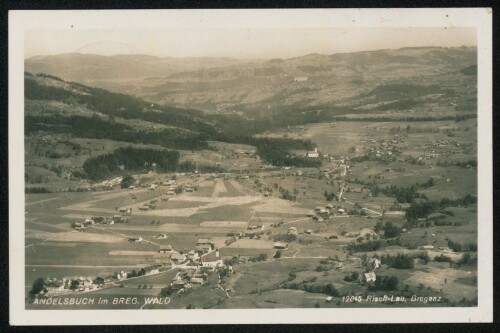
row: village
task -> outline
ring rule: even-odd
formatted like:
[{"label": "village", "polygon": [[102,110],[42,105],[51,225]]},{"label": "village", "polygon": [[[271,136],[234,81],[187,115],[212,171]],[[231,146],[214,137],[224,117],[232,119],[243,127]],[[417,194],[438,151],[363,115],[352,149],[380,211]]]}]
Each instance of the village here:
[{"label": "village", "polygon": [[[70,169],[60,173],[73,185],[63,191],[27,194],[26,266],[28,303],[34,298],[60,294],[139,295],[170,297],[169,308],[195,307],[199,308],[246,307],[275,305],[310,307],[344,306],[342,297],[367,293],[374,297],[387,290],[403,295],[418,291],[430,297],[445,297],[446,303],[432,305],[471,304],[475,301],[477,250],[475,161],[472,137],[475,132],[475,122],[469,119],[461,122],[444,120],[411,122],[347,121],[291,126],[256,135],[257,140],[311,140],[307,149],[290,149],[276,165],[263,158],[262,146],[211,141],[205,150],[181,150],[179,154],[184,170],[162,171],[156,162],[139,161],[136,171],[120,161],[118,171],[106,179],[73,179],[77,171]],[[105,148],[101,141],[79,140],[80,149]],[[302,292],[299,298],[279,296],[296,291]],[[311,82],[298,77],[296,84]],[[36,289],[29,283],[41,279]]]}]

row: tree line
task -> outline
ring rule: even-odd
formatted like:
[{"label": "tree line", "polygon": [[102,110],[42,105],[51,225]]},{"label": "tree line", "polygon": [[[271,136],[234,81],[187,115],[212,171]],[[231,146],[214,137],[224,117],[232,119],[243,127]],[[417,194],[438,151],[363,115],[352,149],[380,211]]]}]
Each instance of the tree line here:
[{"label": "tree line", "polygon": [[155,163],[158,170],[166,172],[175,171],[179,168],[179,159],[180,155],[178,151],[170,150],[161,151],[152,149],[142,149],[128,147],[116,149],[113,153],[101,155],[87,159],[84,163],[83,168],[90,179],[97,180],[108,178],[111,176],[132,171],[143,171]]},{"label": "tree line", "polygon": [[477,197],[470,195],[466,195],[465,197],[458,199],[454,200],[445,198],[439,201],[413,202],[406,210],[406,216],[407,220],[414,223],[420,218],[425,218],[430,214],[447,207],[459,206],[465,206],[477,203]]},{"label": "tree line", "polygon": [[28,135],[41,131],[52,133],[65,134],[69,134],[75,137],[94,139],[109,139],[111,140],[135,143],[154,144],[169,148],[196,150],[209,148],[205,135],[180,129],[171,128],[154,131],[141,131],[135,130],[127,125],[102,119],[96,115],[91,117],[75,116],[76,115],[68,116],[50,115],[52,116],[25,116],[25,133]]}]

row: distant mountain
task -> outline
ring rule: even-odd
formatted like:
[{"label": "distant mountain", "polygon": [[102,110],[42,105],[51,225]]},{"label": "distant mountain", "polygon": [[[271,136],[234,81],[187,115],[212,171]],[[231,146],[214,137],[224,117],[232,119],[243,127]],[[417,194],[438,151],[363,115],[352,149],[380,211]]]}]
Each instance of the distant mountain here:
[{"label": "distant mountain", "polygon": [[106,56],[90,54],[71,53],[66,54],[43,56],[37,56],[29,58],[25,60],[25,71],[33,73],[45,73],[57,76],[65,80],[74,81],[82,83],[90,83],[97,80],[109,80],[136,79],[148,77],[164,77],[176,72],[204,69],[215,67],[220,67],[248,62],[250,60],[243,60],[228,58],[213,58],[209,57],[195,58],[182,58],[160,57],[139,54]]},{"label": "distant mountain", "polygon": [[274,59],[248,62],[224,58],[198,58],[184,59],[162,58],[139,55],[110,57],[74,54],[28,59],[25,66],[31,72],[42,72],[56,75],[63,78],[141,97],[152,102],[180,107],[200,109],[210,113],[228,113],[290,108],[311,108],[346,107],[364,110],[378,109],[391,110],[391,103],[399,102],[395,107],[410,107],[438,94],[445,96],[447,103],[457,104],[462,96],[475,97],[475,69],[477,65],[476,48],[468,47],[451,48],[431,47],[419,47],[394,50],[384,50],[326,55],[314,54],[288,59]]}]

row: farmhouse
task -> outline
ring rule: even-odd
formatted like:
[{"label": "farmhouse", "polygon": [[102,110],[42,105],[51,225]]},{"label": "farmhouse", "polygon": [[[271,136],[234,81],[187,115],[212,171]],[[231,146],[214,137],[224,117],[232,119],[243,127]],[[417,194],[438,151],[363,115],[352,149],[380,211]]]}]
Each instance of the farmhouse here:
[{"label": "farmhouse", "polygon": [[190,283],[193,284],[197,285],[201,285],[205,283],[204,279],[199,277],[193,277],[190,279]]},{"label": "farmhouse", "polygon": [[298,233],[297,228],[295,227],[290,227],[288,231],[288,234],[295,235],[299,234]]},{"label": "farmhouse", "polygon": [[174,290],[181,290],[186,288],[190,288],[191,286],[188,282],[180,280],[178,281],[173,281],[170,285],[171,289]]},{"label": "farmhouse", "polygon": [[45,282],[44,287],[49,293],[52,292],[57,292],[64,291],[65,287],[67,287],[67,284],[65,280],[49,279],[48,278]]},{"label": "farmhouse", "polygon": [[367,272],[369,273],[364,273],[363,278],[365,282],[375,282],[376,280],[376,274],[373,272]]},{"label": "farmhouse", "polygon": [[218,250],[215,250],[201,257],[201,262],[203,267],[212,267],[214,268],[223,266],[223,262],[219,252]]},{"label": "farmhouse", "polygon": [[171,261],[175,264],[179,264],[184,262],[185,260],[186,262],[186,256],[182,254],[177,253],[173,253],[171,257]]},{"label": "farmhouse", "polygon": [[127,219],[124,217],[120,215],[115,215],[112,217],[112,221],[115,223],[125,223]]},{"label": "farmhouse", "polygon": [[95,224],[95,221],[91,219],[86,219],[84,222],[84,226],[91,225]]},{"label": "farmhouse", "polygon": [[199,246],[204,245],[209,245],[211,249],[215,249],[215,246],[213,240],[207,239],[198,239],[197,244],[195,245]]},{"label": "farmhouse", "polygon": [[132,209],[133,208],[120,208],[119,211],[121,214],[126,215],[131,215]]},{"label": "farmhouse", "polygon": [[324,209],[323,208],[319,210],[318,214],[321,215],[329,215],[329,210],[325,209]]},{"label": "farmhouse", "polygon": [[158,252],[161,253],[169,253],[173,251],[173,249],[171,245],[169,244],[170,245],[163,246],[160,248]]},{"label": "farmhouse", "polygon": [[203,244],[201,245],[197,245],[195,249],[197,251],[195,252],[202,253],[200,254],[206,253],[212,250],[212,246],[207,244]]},{"label": "farmhouse", "polygon": [[319,154],[317,148],[316,148],[312,151],[308,151],[306,155],[306,157],[311,158],[319,158]]},{"label": "farmhouse", "polygon": [[153,237],[156,239],[167,239],[168,237],[166,234],[162,233],[160,234],[159,234]]},{"label": "farmhouse", "polygon": [[274,248],[277,249],[287,249],[288,245],[287,243],[279,242],[275,243],[274,244]]}]

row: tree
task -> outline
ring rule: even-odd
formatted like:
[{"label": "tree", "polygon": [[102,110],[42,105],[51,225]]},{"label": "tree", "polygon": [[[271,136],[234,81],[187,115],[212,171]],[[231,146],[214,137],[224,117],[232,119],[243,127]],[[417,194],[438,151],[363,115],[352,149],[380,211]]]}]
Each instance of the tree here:
[{"label": "tree", "polygon": [[395,226],[390,222],[386,222],[384,228],[384,237],[387,238],[393,238],[399,236],[400,232],[401,232],[399,227]]},{"label": "tree", "polygon": [[135,184],[135,179],[130,175],[125,175],[122,180],[120,184],[120,186],[122,189],[127,188]]},{"label": "tree", "polygon": [[70,289],[73,290],[77,289],[79,285],[79,281],[77,280],[72,280],[70,285]]},{"label": "tree", "polygon": [[31,289],[30,294],[35,295],[39,293],[43,290],[44,286],[44,279],[42,278],[38,278],[33,282],[32,287],[32,291]]},{"label": "tree", "polygon": [[267,254],[261,253],[263,254],[259,254],[257,257],[257,261],[266,261],[267,259]]},{"label": "tree", "polygon": [[324,289],[324,293],[330,296],[334,296],[336,297],[340,296],[340,294],[338,290],[337,290],[333,284],[330,283],[326,285]]},{"label": "tree", "polygon": [[465,252],[462,256],[462,257],[459,262],[461,264],[468,264],[470,263],[472,258],[471,257],[470,253],[469,252]]}]

